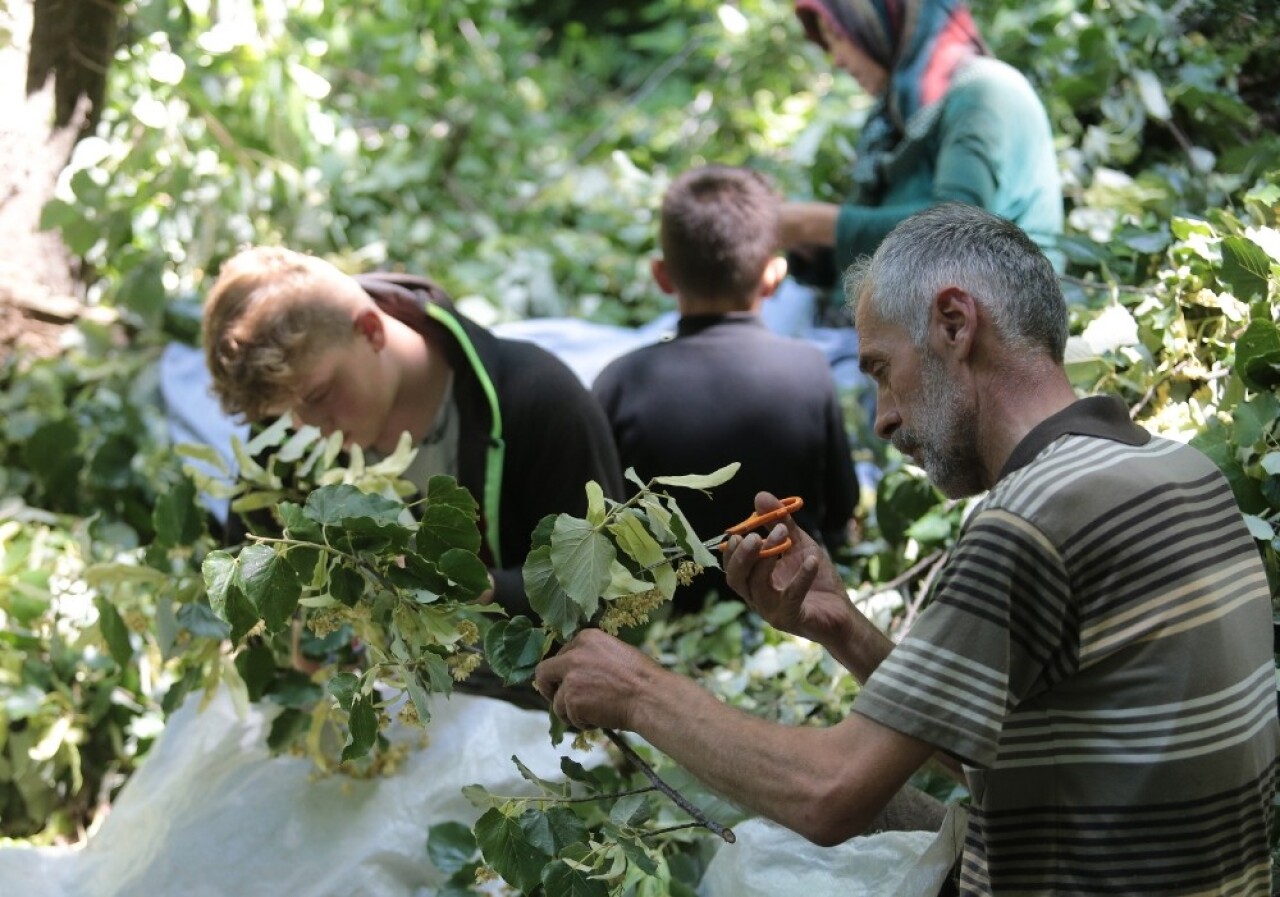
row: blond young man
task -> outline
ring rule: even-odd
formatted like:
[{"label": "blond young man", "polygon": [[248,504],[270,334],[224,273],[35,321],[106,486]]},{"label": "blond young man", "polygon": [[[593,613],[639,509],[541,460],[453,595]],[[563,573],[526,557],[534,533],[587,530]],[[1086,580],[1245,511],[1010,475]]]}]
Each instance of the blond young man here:
[{"label": "blond young man", "polygon": [[398,274],[346,275],[324,260],[286,249],[260,247],[243,251],[224,263],[204,308],[204,345],[214,390],[225,411],[256,421],[291,412],[297,422],[314,425],[326,434],[341,430],[347,444],[382,453],[392,452],[405,431],[420,448],[407,476],[422,485],[433,474],[452,474],[480,503],[483,560],[490,567],[491,597],[511,613],[530,613],[520,573],[534,527],[546,513],[585,514],[585,482],[595,479],[611,497],[623,494],[619,464],[604,415],[573,373],[550,353],[530,343],[501,339],[459,314],[445,291],[427,278]]}]

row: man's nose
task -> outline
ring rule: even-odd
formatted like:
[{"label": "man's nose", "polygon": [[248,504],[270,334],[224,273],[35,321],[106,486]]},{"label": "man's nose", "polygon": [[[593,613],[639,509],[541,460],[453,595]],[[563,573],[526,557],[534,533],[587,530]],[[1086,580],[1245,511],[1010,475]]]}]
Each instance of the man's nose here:
[{"label": "man's nose", "polygon": [[889,441],[902,424],[901,416],[896,409],[887,403],[877,402],[874,430],[877,436],[883,440]]}]

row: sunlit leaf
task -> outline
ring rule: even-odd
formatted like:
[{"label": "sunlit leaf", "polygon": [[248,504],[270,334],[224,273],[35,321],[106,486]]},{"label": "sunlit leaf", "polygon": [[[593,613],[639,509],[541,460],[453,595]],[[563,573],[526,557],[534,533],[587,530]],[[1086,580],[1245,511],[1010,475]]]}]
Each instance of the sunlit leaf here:
[{"label": "sunlit leaf", "polygon": [[616,556],[613,546],[603,534],[584,520],[561,515],[557,520],[553,531],[550,549],[550,557],[556,576],[562,587],[588,617],[592,614],[598,604],[599,597],[607,587],[610,579],[610,565]]},{"label": "sunlit leaf", "polygon": [[740,462],[733,462],[707,475],[660,476],[655,478],[655,483],[663,485],[705,490],[721,485],[731,479],[741,467]]}]

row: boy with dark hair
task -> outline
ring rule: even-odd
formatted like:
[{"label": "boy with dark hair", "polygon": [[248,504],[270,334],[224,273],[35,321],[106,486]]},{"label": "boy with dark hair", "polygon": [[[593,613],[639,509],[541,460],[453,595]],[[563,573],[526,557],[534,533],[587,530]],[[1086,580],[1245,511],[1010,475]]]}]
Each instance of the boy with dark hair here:
[{"label": "boy with dark hair", "polygon": [[[746,169],[712,165],[688,171],[673,181],[662,200],[660,257],[652,261],[653,278],[664,292],[675,294],[681,316],[673,339],[636,350],[615,360],[596,378],[593,390],[609,418],[623,467],[634,467],[642,478],[671,474],[706,473],[738,460],[743,465],[736,476],[709,496],[691,492],[679,495],[680,506],[703,539],[716,534],[751,510],[755,494],[762,489],[805,499],[796,521],[829,549],[843,543],[857,490],[844,422],[827,359],[817,347],[770,333],[759,318],[760,307],[786,274],[786,261],[776,253],[780,200],[764,176]],[[675,595],[677,612],[696,611],[712,588],[723,592],[723,575],[710,570]]]}]

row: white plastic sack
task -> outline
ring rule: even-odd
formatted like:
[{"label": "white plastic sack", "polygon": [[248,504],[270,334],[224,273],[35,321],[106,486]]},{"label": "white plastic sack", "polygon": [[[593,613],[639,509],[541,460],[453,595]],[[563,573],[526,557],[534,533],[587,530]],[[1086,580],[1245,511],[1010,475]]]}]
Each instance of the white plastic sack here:
[{"label": "white plastic sack", "polygon": [[[264,744],[273,713],[267,705],[253,705],[242,720],[224,691],[200,714],[196,694],[174,715],[140,769],[126,785],[101,828],[82,848],[0,848],[0,893],[25,897],[257,897],[430,897],[443,880],[424,852],[428,827],[442,821],[474,822],[480,813],[459,792],[463,786],[477,782],[500,794],[532,793],[510,760],[514,753],[539,776],[558,779],[561,751],[587,766],[600,762],[604,753],[574,752],[565,740],[559,752],[549,743],[547,714],[521,710],[500,701],[466,695],[434,696],[427,748],[412,751],[396,774],[368,781],[337,776],[311,781],[313,765],[304,758],[270,756]],[[393,738],[418,742],[422,729],[393,729]]]},{"label": "white plastic sack", "polygon": [[734,827],[737,843],[720,847],[710,864],[699,889],[700,897],[897,897],[937,897],[962,843],[965,824],[964,811],[952,806],[939,833],[920,831],[879,833],[853,839],[831,848],[819,847],[787,829],[763,819],[753,819]]}]

